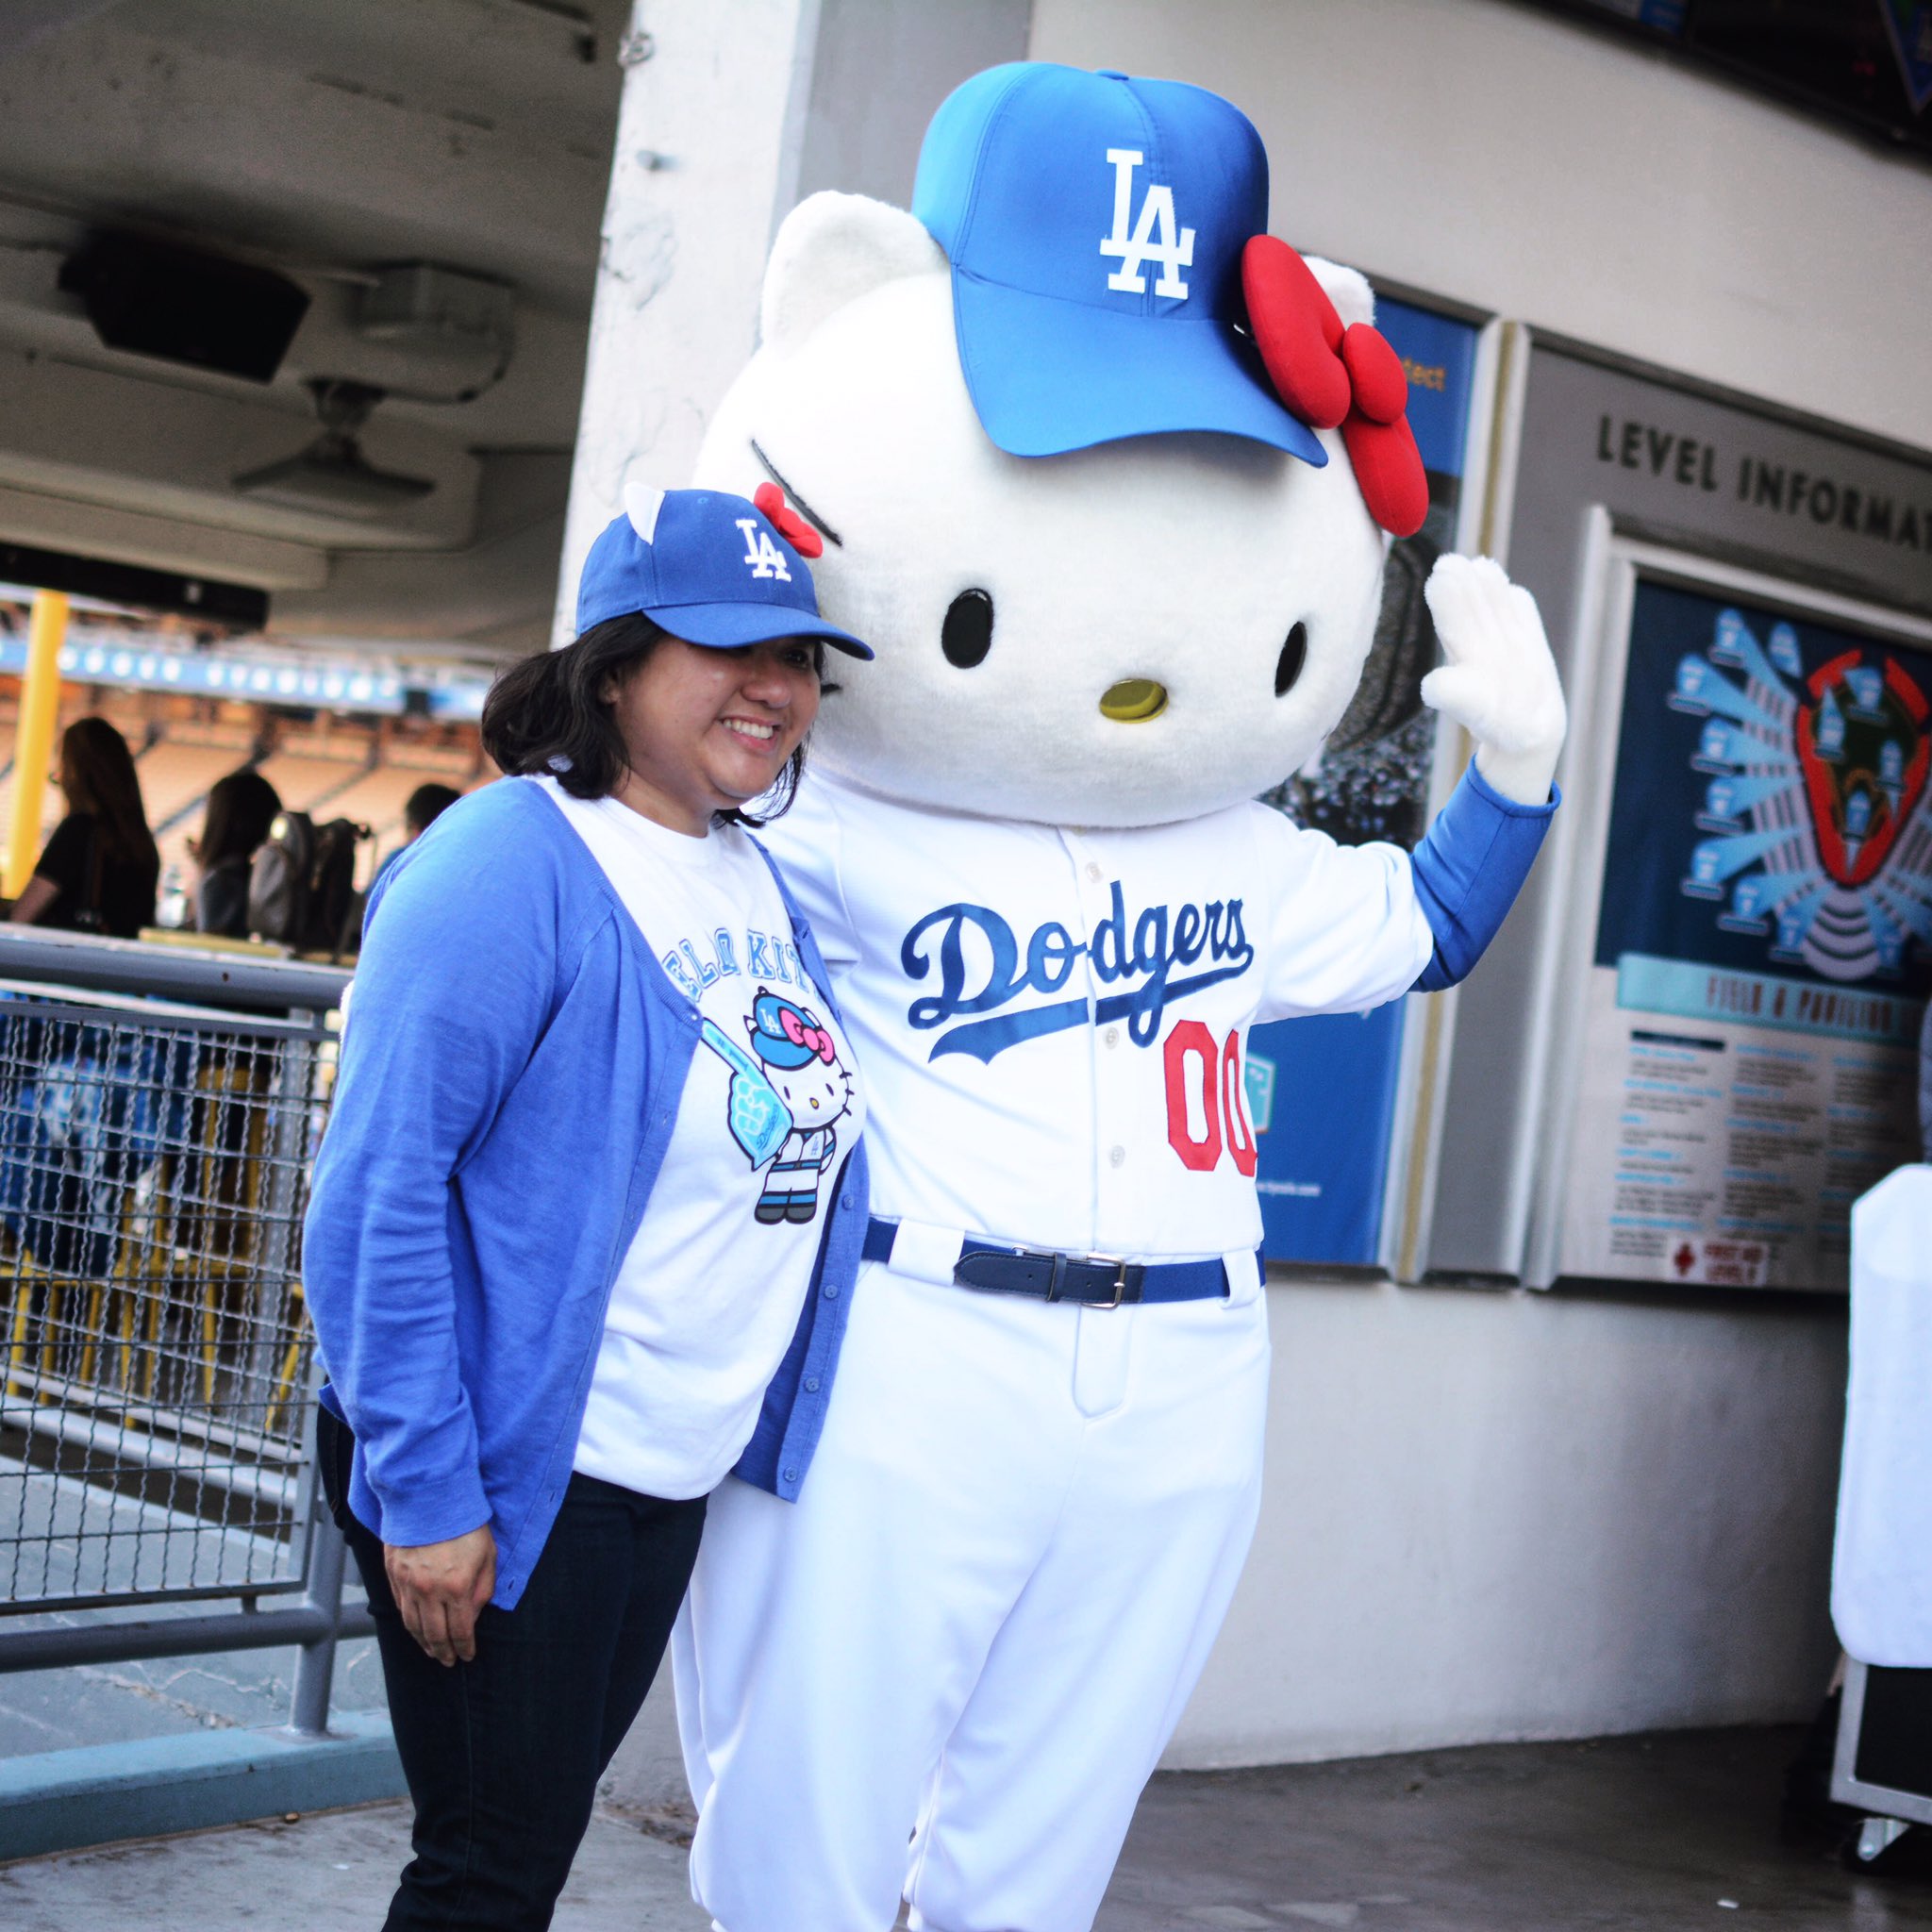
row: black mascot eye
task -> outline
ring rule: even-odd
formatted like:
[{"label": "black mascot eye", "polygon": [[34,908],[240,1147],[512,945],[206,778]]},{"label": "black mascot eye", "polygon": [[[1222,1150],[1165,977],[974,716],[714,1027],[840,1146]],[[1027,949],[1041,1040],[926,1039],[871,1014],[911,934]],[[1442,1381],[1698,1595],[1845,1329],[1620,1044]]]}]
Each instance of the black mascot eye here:
[{"label": "black mascot eye", "polygon": [[974,668],[982,662],[990,651],[993,624],[993,606],[991,596],[982,589],[968,589],[953,599],[943,621],[941,638],[943,656],[957,668]]},{"label": "black mascot eye", "polygon": [[1277,697],[1285,695],[1296,682],[1304,667],[1307,654],[1307,630],[1304,623],[1297,621],[1290,632],[1277,659],[1274,679],[1274,691]]}]

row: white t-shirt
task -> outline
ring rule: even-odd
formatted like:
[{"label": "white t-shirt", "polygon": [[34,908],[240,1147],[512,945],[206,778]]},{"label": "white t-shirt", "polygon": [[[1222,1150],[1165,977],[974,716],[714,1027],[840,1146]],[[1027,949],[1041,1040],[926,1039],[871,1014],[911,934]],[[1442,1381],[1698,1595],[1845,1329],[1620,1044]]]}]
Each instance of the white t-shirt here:
[{"label": "white t-shirt", "polygon": [[840,1169],[863,1126],[863,1103],[849,1046],[799,960],[781,896],[763,858],[741,829],[714,826],[701,839],[672,831],[611,798],[582,802],[547,777],[538,780],[597,859],[665,971],[699,1008],[703,1024],[670,1143],[638,1232],[617,1273],[574,1465],[576,1470],[650,1495],[678,1500],[708,1493],[731,1468],[752,1435],[765,1390],[795,1331]]}]

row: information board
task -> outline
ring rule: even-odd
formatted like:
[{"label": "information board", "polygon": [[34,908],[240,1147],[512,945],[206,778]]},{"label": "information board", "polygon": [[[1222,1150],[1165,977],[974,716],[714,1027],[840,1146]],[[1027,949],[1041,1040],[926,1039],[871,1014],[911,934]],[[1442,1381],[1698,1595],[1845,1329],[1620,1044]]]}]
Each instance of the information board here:
[{"label": "information board", "polygon": [[[1437,656],[1422,588],[1438,554],[1452,545],[1464,470],[1478,330],[1470,324],[1407,304],[1386,300],[1377,304],[1376,324],[1402,358],[1410,382],[1408,414],[1430,481],[1430,510],[1422,531],[1391,546],[1376,641],[1357,696],[1319,760],[1269,797],[1294,819],[1349,844],[1385,839],[1412,849],[1427,821],[1435,716],[1421,706],[1418,686]],[[1266,1254],[1275,1259],[1372,1266],[1380,1254],[1382,1208],[1397,1106],[1405,1007],[1398,1001],[1373,1013],[1292,1020],[1253,1029],[1248,1043],[1248,1096],[1257,1137],[1257,1173]]]},{"label": "information board", "polygon": [[1932,651],[1771,607],[1639,575],[1634,589],[1599,915],[1584,1001],[1580,1086],[1564,1193],[1559,1272],[1569,1275],[1748,1287],[1845,1288],[1849,1207],[1877,1178],[1916,1157],[1917,1042],[1932,965]]}]

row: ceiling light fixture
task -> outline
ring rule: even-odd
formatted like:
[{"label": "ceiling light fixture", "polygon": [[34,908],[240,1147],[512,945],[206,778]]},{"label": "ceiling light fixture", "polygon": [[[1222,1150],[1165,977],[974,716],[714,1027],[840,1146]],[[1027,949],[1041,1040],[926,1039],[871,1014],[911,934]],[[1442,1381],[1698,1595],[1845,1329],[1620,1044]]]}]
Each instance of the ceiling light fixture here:
[{"label": "ceiling light fixture", "polygon": [[337,378],[315,378],[308,383],[324,433],[300,453],[234,477],[233,488],[250,500],[313,514],[368,520],[420,501],[434,491],[434,480],[380,470],[363,455],[357,435],[385,393],[381,389]]}]

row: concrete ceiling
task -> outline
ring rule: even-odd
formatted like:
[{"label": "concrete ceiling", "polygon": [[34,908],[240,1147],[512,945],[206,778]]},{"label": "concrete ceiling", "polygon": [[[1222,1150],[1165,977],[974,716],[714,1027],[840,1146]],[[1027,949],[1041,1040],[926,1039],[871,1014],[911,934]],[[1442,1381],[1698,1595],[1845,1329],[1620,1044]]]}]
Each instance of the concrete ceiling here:
[{"label": "concrete ceiling", "polygon": [[[266,587],[277,633],[463,643],[488,655],[537,646],[547,636],[630,0],[5,0],[0,22],[0,539]],[[281,270],[306,289],[312,302],[277,375],[267,386],[106,348],[58,275],[64,258],[103,230],[178,242]],[[360,436],[373,463],[435,482],[423,500],[366,521],[264,505],[236,491],[233,477],[302,450],[318,433],[308,383],[322,376],[373,384],[389,392]],[[376,269],[424,261],[510,285],[515,341],[502,375],[421,342],[400,346],[359,332],[356,308]]]}]

